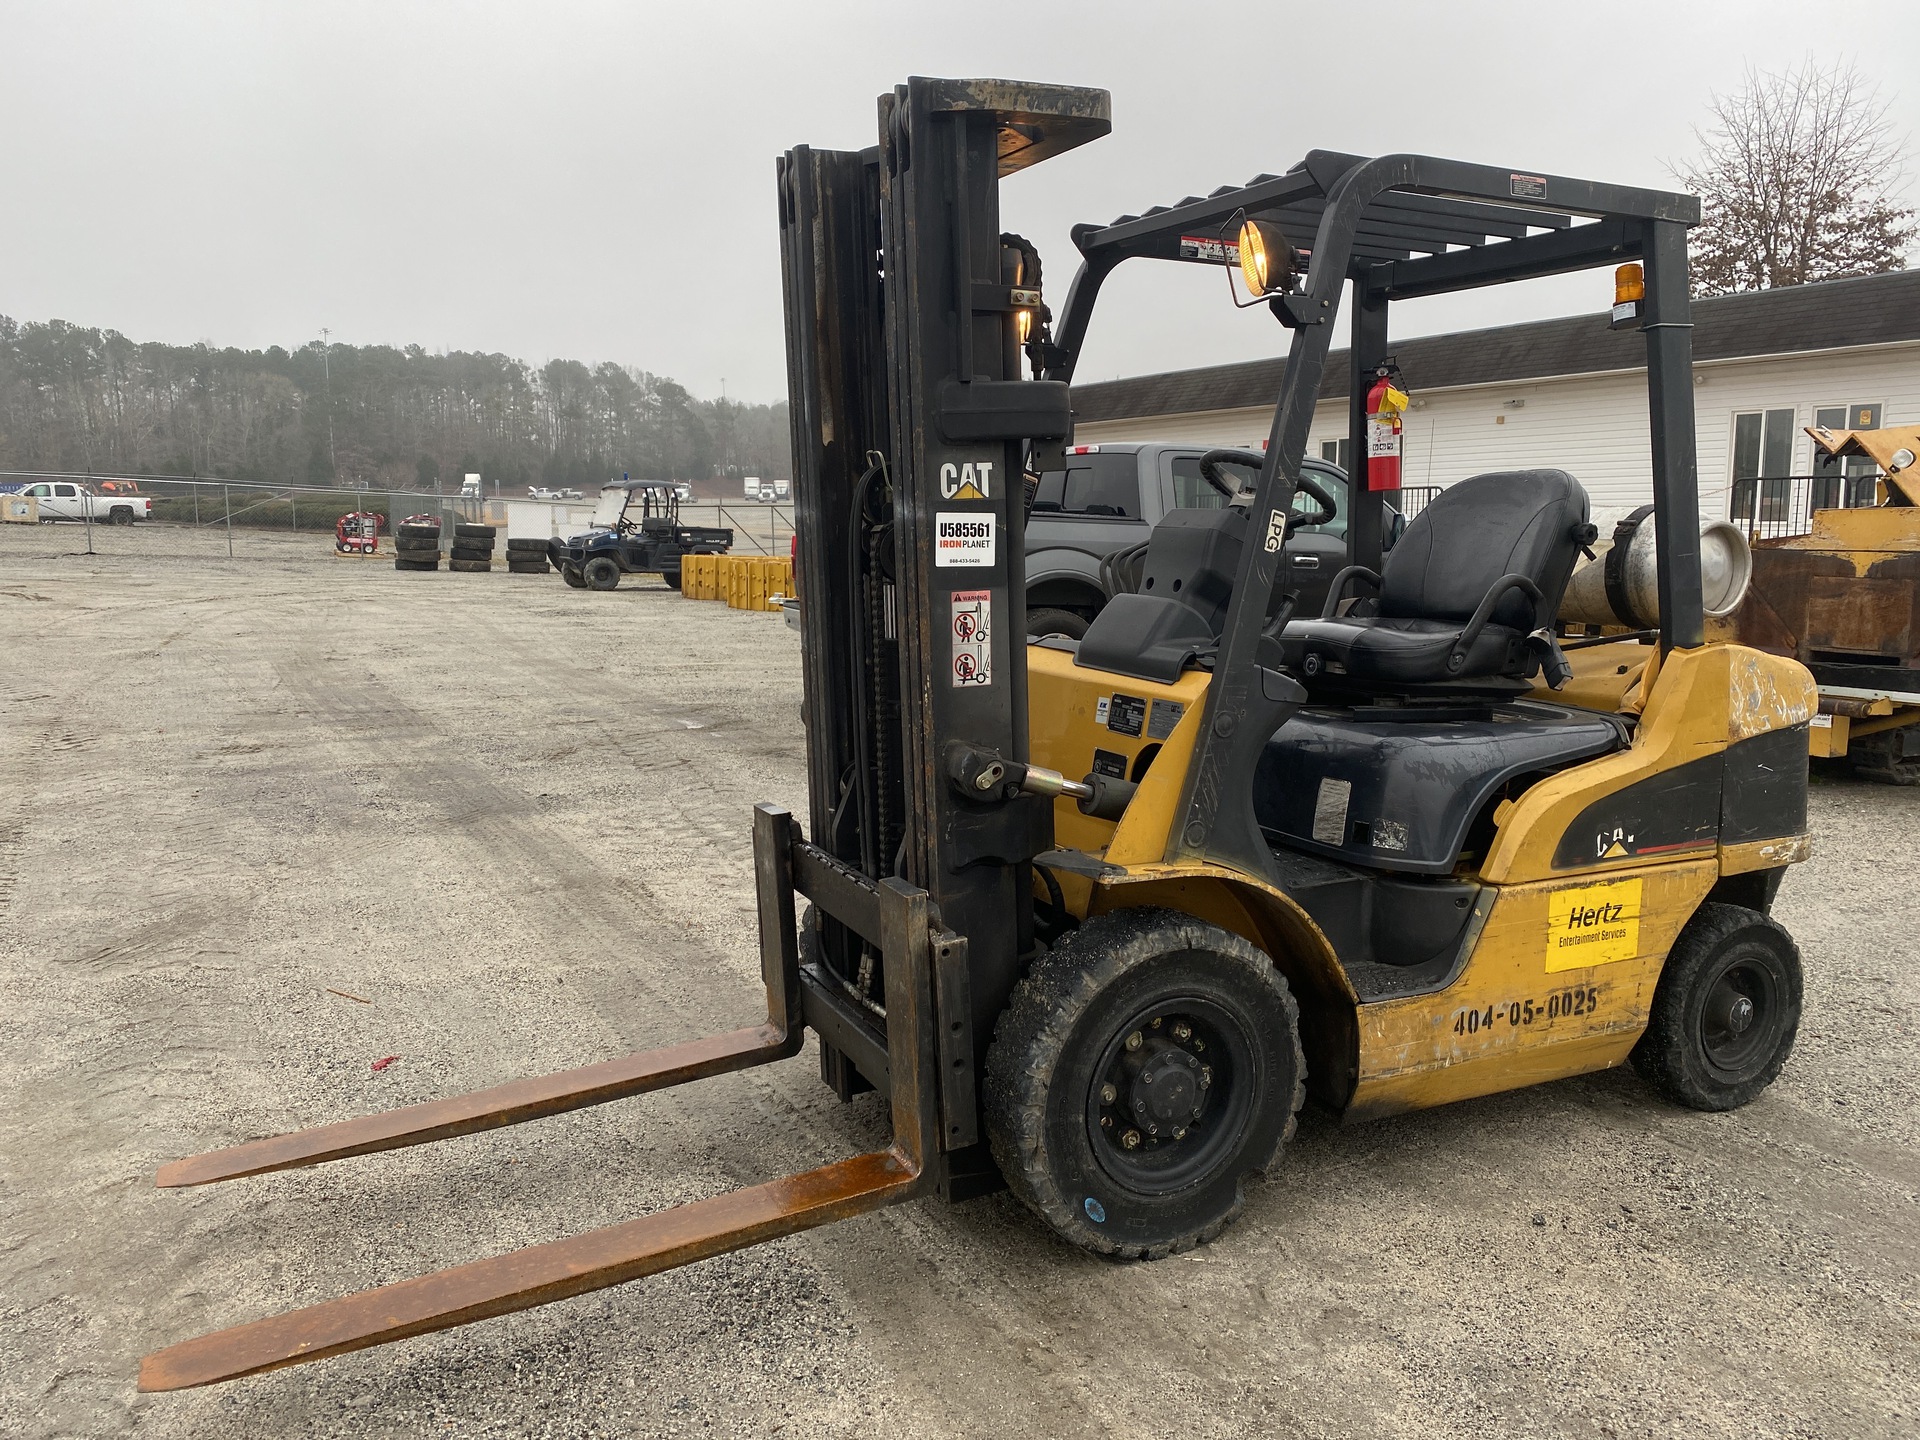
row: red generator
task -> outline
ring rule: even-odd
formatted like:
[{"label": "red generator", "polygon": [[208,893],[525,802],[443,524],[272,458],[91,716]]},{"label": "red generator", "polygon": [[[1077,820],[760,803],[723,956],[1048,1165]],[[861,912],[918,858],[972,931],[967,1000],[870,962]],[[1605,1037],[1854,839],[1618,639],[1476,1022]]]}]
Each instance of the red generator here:
[{"label": "red generator", "polygon": [[356,511],[342,515],[336,523],[336,551],[343,554],[372,554],[376,552],[379,533],[386,523],[386,517],[378,512]]}]

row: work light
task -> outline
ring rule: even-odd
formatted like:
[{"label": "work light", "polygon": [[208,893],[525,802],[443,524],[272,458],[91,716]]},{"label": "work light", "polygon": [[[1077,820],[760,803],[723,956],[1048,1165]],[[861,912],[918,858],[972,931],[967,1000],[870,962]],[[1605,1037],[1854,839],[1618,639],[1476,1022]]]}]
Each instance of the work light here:
[{"label": "work light", "polygon": [[1299,270],[1299,256],[1282,231],[1272,223],[1250,218],[1243,223],[1238,234],[1238,255],[1241,274],[1250,292],[1258,298],[1283,293]]},{"label": "work light", "polygon": [[1638,318],[1640,306],[1645,294],[1644,271],[1637,261],[1616,267],[1614,303],[1610,313],[1610,326],[1618,328]]}]

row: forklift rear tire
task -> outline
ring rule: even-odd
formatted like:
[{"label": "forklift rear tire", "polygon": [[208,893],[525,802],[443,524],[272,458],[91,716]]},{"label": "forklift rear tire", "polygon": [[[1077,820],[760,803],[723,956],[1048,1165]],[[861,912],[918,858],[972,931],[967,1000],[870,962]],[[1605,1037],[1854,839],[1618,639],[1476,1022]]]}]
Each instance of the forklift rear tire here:
[{"label": "forklift rear tire", "polygon": [[1270,958],[1236,934],[1172,910],[1142,907],[1090,919],[1040,960],[1016,986],[987,1053],[983,1105],[991,1151],[1012,1191],[1069,1242],[1118,1259],[1157,1259],[1211,1240],[1239,1215],[1246,1179],[1264,1172],[1293,1133],[1305,1091],[1296,1002]]},{"label": "forklift rear tire", "polygon": [[609,557],[601,556],[587,561],[582,570],[583,579],[586,586],[597,591],[612,591],[618,586],[621,572],[618,563]]},{"label": "forklift rear tire", "polygon": [[1803,975],[1799,951],[1787,930],[1769,917],[1744,907],[1715,902],[1703,904],[1681,933],[1667,959],[1656,988],[1647,1028],[1630,1057],[1636,1071],[1667,1098],[1691,1109],[1716,1112],[1739,1108],[1754,1099],[1778,1076],[1792,1049],[1802,1008]]},{"label": "forklift rear tire", "polygon": [[562,566],[561,570],[565,583],[571,588],[585,588],[586,582],[579,569],[572,566]]},{"label": "forklift rear tire", "polygon": [[1030,638],[1039,639],[1055,634],[1063,635],[1075,640],[1083,639],[1089,626],[1088,621],[1071,612],[1056,608],[1040,608],[1028,612],[1027,631]]}]

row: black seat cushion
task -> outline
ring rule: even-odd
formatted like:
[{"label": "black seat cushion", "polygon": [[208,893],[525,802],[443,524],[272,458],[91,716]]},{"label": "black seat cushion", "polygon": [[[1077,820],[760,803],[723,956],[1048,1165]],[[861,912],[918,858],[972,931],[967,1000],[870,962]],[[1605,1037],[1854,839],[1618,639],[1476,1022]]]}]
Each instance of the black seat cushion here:
[{"label": "black seat cushion", "polygon": [[1445,875],[1453,870],[1472,825],[1509,781],[1554,771],[1614,751],[1628,742],[1625,724],[1617,717],[1550,703],[1519,701],[1478,706],[1307,708],[1278,729],[1266,746],[1254,776],[1253,801],[1255,817],[1272,842],[1373,868]]},{"label": "black seat cushion", "polygon": [[[1296,621],[1282,635],[1283,662],[1311,678],[1334,665],[1358,681],[1410,684],[1526,674],[1534,661],[1519,640],[1555,615],[1588,530],[1588,497],[1577,481],[1563,470],[1539,469],[1480,475],[1442,490],[1411,522],[1385,560],[1374,614]],[[1449,667],[1447,658],[1479,606],[1501,577],[1522,574],[1539,587],[1540,603],[1516,588],[1500,599],[1461,666]]]}]

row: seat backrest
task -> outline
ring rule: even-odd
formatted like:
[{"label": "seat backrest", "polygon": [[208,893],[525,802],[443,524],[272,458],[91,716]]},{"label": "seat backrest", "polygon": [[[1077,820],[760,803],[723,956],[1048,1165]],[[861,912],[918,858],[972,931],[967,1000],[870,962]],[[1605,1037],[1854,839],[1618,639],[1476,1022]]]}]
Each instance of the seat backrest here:
[{"label": "seat backrest", "polygon": [[[1388,617],[1463,622],[1470,619],[1495,582],[1510,572],[1527,576],[1541,589],[1545,617],[1556,613],[1588,529],[1589,497],[1573,476],[1553,468],[1482,474],[1444,489],[1415,516],[1384,561],[1378,613]],[[1500,602],[1490,618],[1495,623],[1530,632],[1537,624],[1532,600],[1516,589]]]}]

